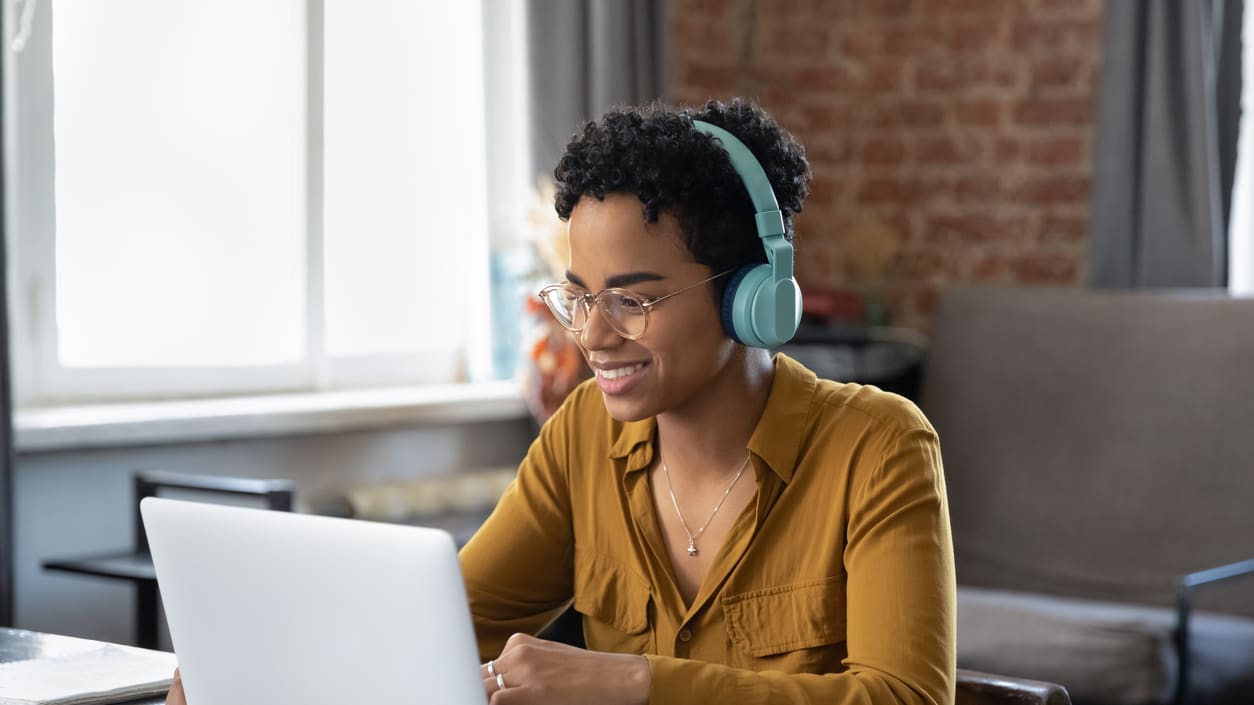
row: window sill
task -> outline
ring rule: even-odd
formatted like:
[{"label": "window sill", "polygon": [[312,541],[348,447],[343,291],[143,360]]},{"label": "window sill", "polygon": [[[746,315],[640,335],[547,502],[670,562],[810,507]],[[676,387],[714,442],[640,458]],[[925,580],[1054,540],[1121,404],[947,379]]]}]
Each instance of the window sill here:
[{"label": "window sill", "polygon": [[420,425],[518,419],[528,414],[515,380],[484,383],[435,385],[207,399],[21,408],[14,412],[15,447],[20,453],[227,440]]}]

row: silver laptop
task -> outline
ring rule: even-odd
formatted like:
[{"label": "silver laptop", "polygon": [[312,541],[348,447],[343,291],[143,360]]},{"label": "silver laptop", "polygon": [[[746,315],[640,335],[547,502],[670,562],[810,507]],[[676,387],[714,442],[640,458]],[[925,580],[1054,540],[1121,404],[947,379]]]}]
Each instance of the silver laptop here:
[{"label": "silver laptop", "polygon": [[448,703],[454,705],[483,705],[486,701],[466,595],[454,544],[448,534],[439,530],[146,497],[140,504],[167,619],[189,703],[196,705],[238,705],[378,703]]}]

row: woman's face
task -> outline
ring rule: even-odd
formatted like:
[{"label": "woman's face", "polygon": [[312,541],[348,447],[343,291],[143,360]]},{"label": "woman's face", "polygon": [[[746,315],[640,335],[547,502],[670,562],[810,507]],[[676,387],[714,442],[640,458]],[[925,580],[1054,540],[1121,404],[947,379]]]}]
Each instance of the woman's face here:
[{"label": "woman's face", "polygon": [[[609,326],[595,306],[586,328],[576,336],[601,390],[609,413],[619,421],[633,421],[685,408],[726,368],[736,346],[722,330],[709,283],[660,302],[649,310],[647,331],[636,340],[627,340]],[[682,240],[682,231],[676,218],[663,212],[656,223],[645,223],[641,202],[634,195],[610,194],[603,201],[587,195],[572,210],[569,222],[569,281],[595,294],[609,287],[620,287],[647,298],[663,296],[715,274],[692,259]]]}]

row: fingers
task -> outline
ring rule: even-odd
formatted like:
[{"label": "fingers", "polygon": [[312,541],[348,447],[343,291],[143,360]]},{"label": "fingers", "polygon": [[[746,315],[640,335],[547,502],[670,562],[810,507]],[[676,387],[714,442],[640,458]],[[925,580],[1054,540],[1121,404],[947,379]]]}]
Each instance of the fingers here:
[{"label": "fingers", "polygon": [[498,695],[510,687],[506,684],[504,674],[499,672],[494,675],[483,678],[485,692],[491,702],[498,702]]},{"label": "fingers", "polygon": [[170,690],[167,694],[165,701],[166,705],[186,705],[186,701],[182,683],[180,670],[176,668]]},{"label": "fingers", "polygon": [[481,665],[481,676],[483,680],[485,691],[492,703],[500,703],[498,693],[509,690],[511,686],[506,677],[510,663],[517,660],[516,655],[520,648],[524,648],[540,640],[523,633],[515,633],[507,641],[499,657]]}]

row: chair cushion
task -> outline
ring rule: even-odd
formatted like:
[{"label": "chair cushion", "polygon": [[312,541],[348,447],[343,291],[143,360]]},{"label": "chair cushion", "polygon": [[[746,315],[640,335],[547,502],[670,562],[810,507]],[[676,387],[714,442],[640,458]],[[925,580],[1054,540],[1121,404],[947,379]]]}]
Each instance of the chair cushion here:
[{"label": "chair cushion", "polygon": [[[1169,702],[1176,682],[1176,659],[1172,633],[1176,615],[1169,609],[965,587],[958,591],[958,663],[959,667],[1059,683],[1067,688],[1075,702],[1115,705],[1140,705]],[[1254,685],[1254,619],[1199,611],[1191,617],[1191,691],[1197,703],[1251,702]]]}]

